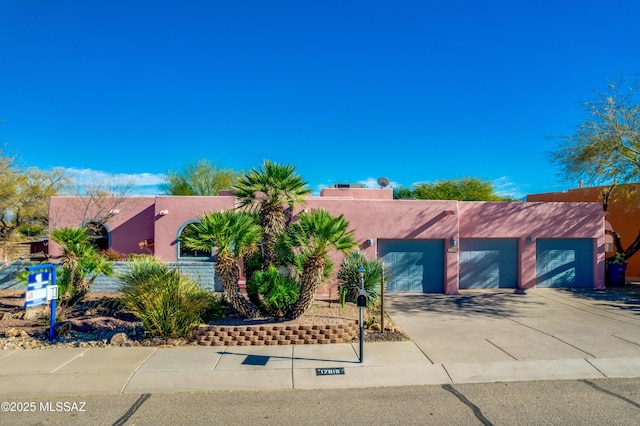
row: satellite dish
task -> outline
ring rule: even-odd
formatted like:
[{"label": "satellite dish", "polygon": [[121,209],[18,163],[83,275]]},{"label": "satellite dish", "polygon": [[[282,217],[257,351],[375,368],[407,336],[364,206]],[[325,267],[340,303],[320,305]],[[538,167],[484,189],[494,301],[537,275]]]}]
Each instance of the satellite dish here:
[{"label": "satellite dish", "polygon": [[378,177],[377,183],[382,187],[380,188],[384,188],[389,185],[390,181],[388,178],[384,177],[380,177],[379,179]]}]

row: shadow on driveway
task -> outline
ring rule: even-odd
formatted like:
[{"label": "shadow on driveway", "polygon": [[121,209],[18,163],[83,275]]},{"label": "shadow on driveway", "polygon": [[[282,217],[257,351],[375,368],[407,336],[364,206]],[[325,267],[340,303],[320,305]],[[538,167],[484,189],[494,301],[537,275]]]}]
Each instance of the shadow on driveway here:
[{"label": "shadow on driveway", "polygon": [[457,295],[450,295],[430,293],[422,294],[410,294],[390,293],[384,296],[388,309],[406,314],[427,312],[458,315],[462,317],[470,317],[485,316],[489,317],[514,315],[520,311],[519,307],[526,306],[539,305],[543,303],[527,298],[526,294],[504,289],[496,290],[463,290]]},{"label": "shadow on driveway", "polygon": [[600,302],[595,304],[596,306],[609,307],[615,308],[635,314],[640,316],[640,284],[630,284],[620,287],[615,287],[607,288],[606,291],[597,291],[592,289],[578,288],[557,288],[559,292],[578,298],[593,301]]}]

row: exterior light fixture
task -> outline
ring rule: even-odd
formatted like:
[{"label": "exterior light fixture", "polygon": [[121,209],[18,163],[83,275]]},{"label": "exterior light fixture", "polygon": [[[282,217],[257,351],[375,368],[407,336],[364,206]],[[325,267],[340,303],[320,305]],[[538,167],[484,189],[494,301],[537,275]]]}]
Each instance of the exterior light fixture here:
[{"label": "exterior light fixture", "polygon": [[528,244],[532,244],[533,241],[531,236],[528,236],[526,239],[526,243]]},{"label": "exterior light fixture", "polygon": [[114,214],[113,215],[120,213],[119,209],[112,209],[111,211],[110,209],[110,214]]},{"label": "exterior light fixture", "polygon": [[169,212],[169,210],[165,209],[166,210],[160,210],[159,213],[161,216],[164,216],[168,214]]},{"label": "exterior light fixture", "polygon": [[453,236],[450,241],[450,245],[453,247],[456,247],[457,245],[457,241]]},{"label": "exterior light fixture", "polygon": [[373,239],[367,239],[366,242],[368,246],[372,246],[373,244]]}]

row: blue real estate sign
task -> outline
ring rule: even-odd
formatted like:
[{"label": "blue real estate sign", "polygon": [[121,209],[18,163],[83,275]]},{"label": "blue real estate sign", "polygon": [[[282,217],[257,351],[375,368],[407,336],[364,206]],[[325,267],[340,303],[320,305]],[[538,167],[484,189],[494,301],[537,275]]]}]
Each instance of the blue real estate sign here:
[{"label": "blue real estate sign", "polygon": [[47,287],[50,283],[50,272],[46,271],[42,272],[30,273],[28,276],[28,280],[25,304],[25,308],[35,307],[47,303]]},{"label": "blue real estate sign", "polygon": [[56,303],[58,296],[58,288],[56,284],[56,271],[54,266],[50,264],[42,264],[44,265],[32,266],[26,268],[29,273],[28,278],[27,290],[25,296],[25,309],[45,304],[47,301],[51,301],[50,306],[50,324],[49,339],[53,340],[55,336],[55,331]]}]

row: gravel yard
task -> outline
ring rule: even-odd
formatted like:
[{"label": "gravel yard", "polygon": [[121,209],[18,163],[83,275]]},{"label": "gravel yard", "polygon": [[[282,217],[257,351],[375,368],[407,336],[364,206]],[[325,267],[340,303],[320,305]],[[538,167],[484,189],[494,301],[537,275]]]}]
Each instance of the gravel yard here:
[{"label": "gravel yard", "polygon": [[[116,303],[118,293],[90,293],[86,300],[58,318],[59,324],[63,324],[61,335],[50,342],[48,338],[49,329],[48,306],[24,309],[24,290],[6,289],[0,291],[0,349],[24,349],[58,347],[157,346],[180,346],[196,343],[182,339],[145,338],[141,325],[137,318]],[[277,322],[283,325],[317,325],[338,324],[359,318],[359,308],[352,304],[346,304],[344,308],[338,303],[317,300],[304,315],[293,321],[275,321],[270,318],[257,319],[248,321],[232,317],[210,323],[218,325],[241,325],[264,324]],[[372,326],[365,331],[365,342],[384,341],[397,341],[410,340],[403,331],[394,326],[389,317],[385,318],[385,333],[375,329],[379,327],[380,311],[374,310],[365,317],[365,324]]]}]

